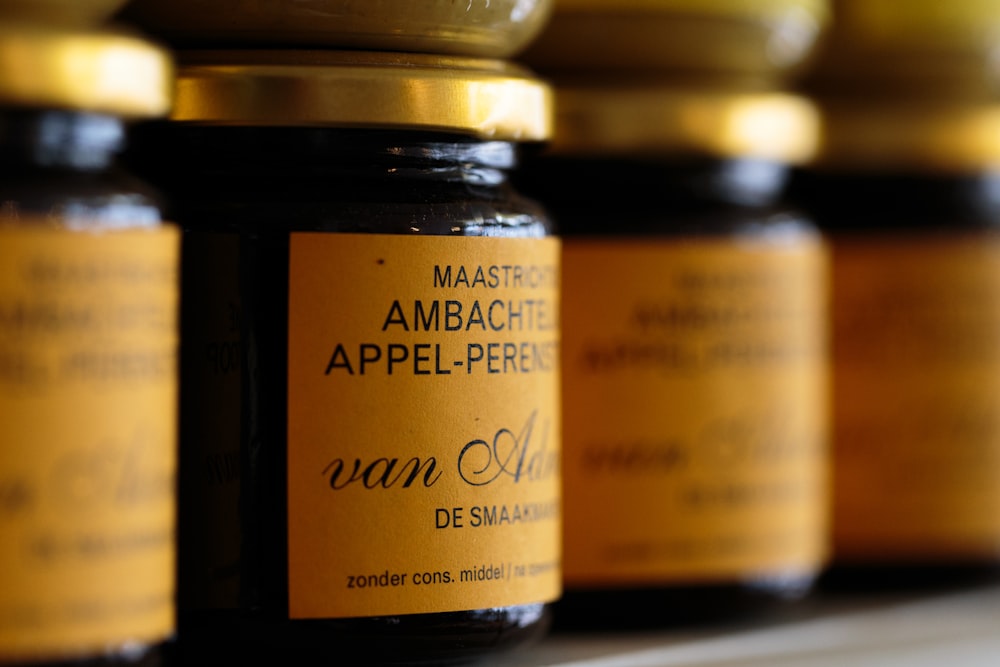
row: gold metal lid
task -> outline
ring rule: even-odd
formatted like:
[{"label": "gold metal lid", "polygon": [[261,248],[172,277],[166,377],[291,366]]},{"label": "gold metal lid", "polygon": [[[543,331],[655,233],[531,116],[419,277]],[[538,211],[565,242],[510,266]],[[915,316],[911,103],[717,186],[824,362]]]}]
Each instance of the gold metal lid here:
[{"label": "gold metal lid", "polygon": [[441,131],[475,135],[480,138],[516,141],[542,141],[551,135],[551,91],[548,85],[527,71],[505,61],[397,53],[393,52],[279,51],[181,52],[175,105],[172,120],[204,124],[262,126],[318,126]]},{"label": "gold metal lid", "polygon": [[728,158],[754,158],[793,164],[808,160],[814,152],[818,131],[818,115],[813,105],[805,98],[785,93],[744,93],[643,86],[611,88],[556,87],[556,129],[550,148],[553,154],[600,156],[686,155]]},{"label": "gold metal lid", "polygon": [[0,22],[31,22],[53,26],[96,26],[108,19],[125,4],[126,0],[0,0]]},{"label": "gold metal lid", "polygon": [[154,117],[164,115],[170,110],[173,66],[167,52],[145,40],[125,33],[43,29],[5,24],[0,30],[0,107],[56,108],[105,113],[129,117]]},{"label": "gold metal lid", "polygon": [[939,101],[915,105],[911,99],[879,103],[839,100],[822,104],[823,131],[819,149],[811,164],[815,166],[861,170],[904,169],[910,171],[941,172],[964,172],[1000,167],[1000,104],[965,104]]},{"label": "gold metal lid", "polygon": [[122,16],[147,31],[183,46],[279,46],[344,48],[506,58],[520,52],[539,32],[550,15],[553,0],[296,0],[211,0],[132,0]]},{"label": "gold metal lid", "polygon": [[597,71],[606,70],[713,73],[735,78],[755,78],[767,81],[784,81],[798,74],[809,60],[826,25],[829,13],[828,0],[585,0],[556,0],[554,13],[546,28],[524,54],[523,60],[543,73],[577,70]]}]

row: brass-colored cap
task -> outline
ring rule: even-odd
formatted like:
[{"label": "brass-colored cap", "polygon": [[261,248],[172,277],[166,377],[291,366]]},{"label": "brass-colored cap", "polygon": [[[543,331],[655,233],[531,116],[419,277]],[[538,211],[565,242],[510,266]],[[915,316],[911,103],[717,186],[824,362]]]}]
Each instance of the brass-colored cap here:
[{"label": "brass-colored cap", "polygon": [[570,70],[600,71],[605,70],[714,74],[728,77],[781,82],[795,77],[809,61],[829,18],[828,0],[587,0],[556,0],[554,13],[546,28],[524,54],[523,60],[545,74]]},{"label": "brass-colored cap", "polygon": [[813,156],[819,129],[817,110],[806,98],[784,93],[737,93],[638,86],[620,88],[556,87],[557,112],[555,134],[549,149],[555,154],[600,156],[685,155],[727,158],[753,158],[792,164],[804,162]]},{"label": "brass-colored cap", "polygon": [[394,53],[315,51],[182,52],[173,121],[204,124],[262,126],[318,126],[441,131],[468,134],[487,139],[519,141],[542,141],[551,135],[551,90],[547,84],[525,70],[505,61]]},{"label": "brass-colored cap", "polygon": [[552,0],[297,0],[293,2],[280,0],[132,0],[122,16],[147,31],[183,46],[263,47],[267,46],[344,48],[506,58],[518,53],[538,34],[551,12]]},{"label": "brass-colored cap", "polygon": [[123,33],[41,29],[5,24],[0,30],[0,107],[54,108],[106,113],[128,117],[153,117],[165,115],[169,111],[172,88],[172,61],[166,51],[141,38]]},{"label": "brass-colored cap", "polygon": [[99,25],[108,19],[125,4],[127,0],[0,0],[0,23],[15,22],[34,22],[42,25],[91,27]]},{"label": "brass-colored cap", "polygon": [[858,101],[827,101],[822,105],[823,131],[819,149],[813,161],[814,166],[868,170],[905,169],[911,171],[957,173],[1000,167],[1000,104],[961,104],[931,101],[920,105],[909,100],[874,104]]}]

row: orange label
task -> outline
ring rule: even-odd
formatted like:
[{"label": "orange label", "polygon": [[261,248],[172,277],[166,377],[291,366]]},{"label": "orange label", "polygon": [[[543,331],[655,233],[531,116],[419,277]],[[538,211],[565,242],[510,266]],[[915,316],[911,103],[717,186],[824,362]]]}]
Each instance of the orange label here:
[{"label": "orange label", "polygon": [[558,241],[553,239],[474,238],[292,233],[290,262],[288,456],[288,522],[290,617],[323,618],[457,611],[555,600],[560,592],[560,555]]},{"label": "orange label", "polygon": [[834,542],[836,553],[845,557],[996,557],[1000,543],[1000,291],[996,270],[1000,263],[1000,234],[984,233],[977,235],[935,235],[837,238],[833,246],[834,454],[835,469]]},{"label": "orange label", "polygon": [[825,559],[826,473],[825,248],[813,235],[785,237],[776,240],[722,239],[565,240],[563,274],[565,568],[567,584],[594,586],[706,581],[790,571],[813,572]]},{"label": "orange label", "polygon": [[178,232],[173,228],[87,233],[53,229],[0,229],[0,490],[0,659],[31,659],[102,652],[130,642],[155,642],[172,634],[174,610],[174,498],[176,446],[176,334]]}]

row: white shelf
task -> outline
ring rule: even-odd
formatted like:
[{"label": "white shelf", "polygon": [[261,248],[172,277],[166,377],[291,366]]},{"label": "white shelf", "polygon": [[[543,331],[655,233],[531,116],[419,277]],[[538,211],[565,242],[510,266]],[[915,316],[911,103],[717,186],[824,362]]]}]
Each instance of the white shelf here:
[{"label": "white shelf", "polygon": [[539,645],[490,663],[491,667],[728,667],[1000,667],[1000,584],[956,591],[919,595],[814,597],[793,616],[776,621],[683,632],[666,631],[630,634],[551,635]]}]

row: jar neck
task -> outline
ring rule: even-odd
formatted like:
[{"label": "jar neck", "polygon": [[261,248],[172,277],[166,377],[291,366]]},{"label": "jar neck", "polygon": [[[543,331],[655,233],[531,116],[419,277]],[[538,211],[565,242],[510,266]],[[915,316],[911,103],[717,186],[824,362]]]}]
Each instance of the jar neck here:
[{"label": "jar neck", "polygon": [[109,168],[125,145],[125,128],[122,119],[113,116],[80,112],[52,110],[1,110],[0,115],[0,170],[8,171],[53,170],[97,171]]},{"label": "jar neck", "polygon": [[804,169],[796,172],[791,180],[790,195],[803,207],[810,210],[821,226],[831,230],[867,230],[957,228],[994,228],[1000,225],[1000,171],[986,169],[964,173],[939,173],[902,170],[889,171],[857,170]]},{"label": "jar neck", "polygon": [[[347,181],[432,181],[489,187],[503,185],[518,158],[516,145],[502,141],[484,141],[454,135],[400,131],[378,131],[354,129],[261,127],[217,127],[157,123],[138,128],[133,144],[136,161],[142,164],[141,172],[152,170],[158,180],[171,180],[177,169],[166,166],[172,163],[183,168],[182,178],[195,178],[208,187],[225,187],[226,182],[243,189],[255,182],[267,186],[294,183],[298,178],[313,184],[318,179],[339,183]],[[154,159],[167,158],[160,170],[142,154]]]},{"label": "jar neck", "polygon": [[782,198],[789,171],[786,165],[769,161],[742,159],[676,158],[637,157],[633,158],[561,157],[541,157],[527,161],[523,170],[526,191],[549,200],[573,200],[585,205],[592,199],[632,207],[646,204],[662,211],[695,211],[722,206],[761,207],[773,205]]}]

